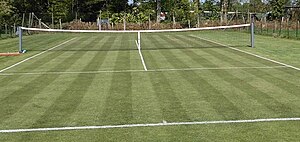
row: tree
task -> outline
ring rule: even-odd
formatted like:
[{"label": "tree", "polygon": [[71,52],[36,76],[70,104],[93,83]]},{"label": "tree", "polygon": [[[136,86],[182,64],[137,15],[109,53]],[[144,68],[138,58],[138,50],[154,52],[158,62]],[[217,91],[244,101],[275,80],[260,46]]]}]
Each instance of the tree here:
[{"label": "tree", "polygon": [[0,1],[0,24],[4,22],[7,22],[10,18],[10,17],[13,13],[13,11],[14,7],[9,3],[5,1]]},{"label": "tree", "polygon": [[132,12],[136,14],[134,15],[137,15],[137,13],[141,13],[148,17],[147,21],[150,17],[152,21],[157,19],[155,7],[156,7],[156,2],[154,1],[150,1],[138,0],[140,1],[136,1],[135,6],[131,8]]},{"label": "tree", "polygon": [[268,6],[260,0],[250,0],[249,6],[249,10],[250,12],[259,13],[264,13],[269,11],[271,9],[268,9]]},{"label": "tree", "polygon": [[283,15],[284,17],[284,12],[285,6],[289,0],[270,0],[270,5],[272,9],[272,16],[274,19],[278,19],[282,17]]},{"label": "tree", "polygon": [[203,10],[205,11],[209,11],[212,13],[209,15],[209,19],[213,19],[214,20],[218,18],[219,18],[219,13],[218,15],[219,10],[219,6],[216,5],[218,4],[217,1],[213,0],[206,0],[203,4]]},{"label": "tree", "polygon": [[[195,12],[198,13],[199,13],[200,9],[200,0],[194,0],[193,3],[194,1]],[[206,2],[206,1],[205,0],[205,2]]]},{"label": "tree", "polygon": [[197,27],[201,26],[200,25],[200,15],[201,11],[200,6],[200,0],[193,0],[194,4],[194,10],[197,17]]},{"label": "tree", "polygon": [[99,14],[100,10],[104,10],[107,9],[113,12],[110,13],[113,13],[120,12],[113,9],[114,8],[110,5],[113,4],[113,5],[119,1],[115,0],[114,3],[110,3],[110,1],[106,0],[77,0],[78,2],[75,8],[78,14],[77,15],[84,21],[95,21]]},{"label": "tree", "polygon": [[227,23],[227,16],[228,4],[229,0],[221,0],[221,20],[220,18],[221,22],[222,23]]},{"label": "tree", "polygon": [[13,11],[14,7],[8,2],[4,1],[0,1],[0,38],[1,36],[1,28],[2,24],[9,24],[9,23],[13,18],[12,19]]},{"label": "tree", "polygon": [[156,0],[157,5],[156,8],[156,15],[157,19],[156,22],[159,23],[160,23],[160,19],[161,9],[161,0]]},{"label": "tree", "polygon": [[21,0],[14,0],[13,2],[13,6],[16,7],[17,13],[21,14],[22,13],[29,13],[34,12],[38,17],[42,17],[46,15],[48,10],[49,4],[49,0],[27,0],[29,1]]},{"label": "tree", "polygon": [[71,13],[71,0],[58,1],[56,0],[48,0],[49,4],[48,2],[48,11],[47,11],[52,17],[52,13],[55,19],[54,20],[62,19],[64,21],[68,21],[70,17]]},{"label": "tree", "polygon": [[109,11],[112,11],[110,12],[115,13],[126,12],[126,11],[128,7],[128,0],[108,0],[108,7]]}]

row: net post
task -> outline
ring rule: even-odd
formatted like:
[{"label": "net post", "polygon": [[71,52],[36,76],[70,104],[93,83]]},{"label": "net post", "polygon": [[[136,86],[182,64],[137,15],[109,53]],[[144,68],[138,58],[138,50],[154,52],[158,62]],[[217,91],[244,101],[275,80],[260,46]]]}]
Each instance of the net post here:
[{"label": "net post", "polygon": [[22,27],[18,27],[19,43],[19,53],[22,53],[22,49],[23,51],[22,46]]},{"label": "net post", "polygon": [[254,42],[255,44],[254,35],[254,31],[255,25],[254,24],[255,18],[255,14],[251,14],[251,21],[250,28],[251,32],[250,30],[251,34],[251,47],[254,48]]}]

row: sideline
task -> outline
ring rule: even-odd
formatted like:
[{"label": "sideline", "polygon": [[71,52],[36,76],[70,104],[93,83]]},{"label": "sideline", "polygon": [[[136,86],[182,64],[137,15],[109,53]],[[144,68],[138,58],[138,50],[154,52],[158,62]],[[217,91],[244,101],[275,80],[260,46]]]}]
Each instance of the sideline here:
[{"label": "sideline", "polygon": [[51,48],[37,54],[23,60],[17,63],[5,68],[1,70],[0,69],[0,73],[1,73],[12,68],[25,62],[32,59],[45,53],[54,49],[67,43],[77,38],[73,38],[69,40],[62,43]]}]

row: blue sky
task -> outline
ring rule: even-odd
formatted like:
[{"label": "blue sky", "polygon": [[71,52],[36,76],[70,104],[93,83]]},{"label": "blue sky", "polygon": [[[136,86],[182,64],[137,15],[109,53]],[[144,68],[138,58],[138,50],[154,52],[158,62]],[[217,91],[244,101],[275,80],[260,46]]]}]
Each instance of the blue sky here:
[{"label": "blue sky", "polygon": [[128,0],[128,3],[131,4],[133,3],[133,0]]}]

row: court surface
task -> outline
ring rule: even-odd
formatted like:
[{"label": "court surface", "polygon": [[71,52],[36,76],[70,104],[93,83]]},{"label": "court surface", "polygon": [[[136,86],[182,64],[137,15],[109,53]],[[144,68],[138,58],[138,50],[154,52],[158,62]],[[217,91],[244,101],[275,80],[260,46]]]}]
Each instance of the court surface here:
[{"label": "court surface", "polygon": [[[79,34],[34,35],[25,37],[24,42],[25,49],[36,54],[22,61],[4,68],[0,72],[0,130],[32,129],[41,128],[55,128],[52,133],[47,131],[42,133],[46,137],[62,135],[70,136],[70,133],[95,135],[104,127],[108,127],[108,131],[100,133],[123,133],[122,126],[127,126],[128,135],[124,136],[126,140],[132,140],[133,135],[141,136],[143,132],[148,136],[159,132],[169,135],[184,135],[184,133],[197,133],[202,130],[211,131],[225,129],[232,127],[240,127],[235,130],[225,130],[230,131],[260,129],[264,126],[276,129],[284,126],[292,131],[296,129],[300,119],[300,76],[298,68],[245,52],[235,47],[248,46],[244,41],[232,41],[235,45],[224,44],[218,39],[214,40],[197,33],[175,34],[142,34],[141,52],[137,49],[136,40],[136,34],[131,33],[125,34]],[[36,132],[18,133],[1,133],[0,138],[6,140],[17,135],[21,139],[25,138],[31,140],[41,134],[40,129]],[[101,126],[94,130],[77,130],[83,127],[90,126]],[[80,127],[77,129],[60,131],[56,130],[65,127]],[[244,121],[251,121],[258,121],[253,124]],[[248,36],[241,32],[239,36]],[[147,125],[156,125],[149,129]],[[227,121],[238,121],[227,124]],[[200,122],[206,126],[199,126]],[[188,132],[181,132],[182,128]],[[270,119],[279,119],[270,122]],[[179,124],[192,122],[192,124]],[[134,125],[146,125],[140,127]]]}]

